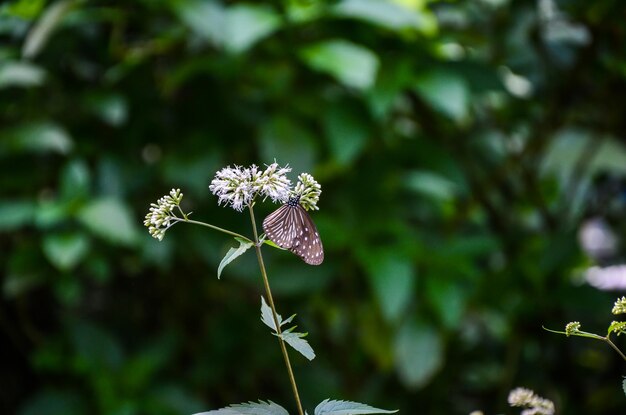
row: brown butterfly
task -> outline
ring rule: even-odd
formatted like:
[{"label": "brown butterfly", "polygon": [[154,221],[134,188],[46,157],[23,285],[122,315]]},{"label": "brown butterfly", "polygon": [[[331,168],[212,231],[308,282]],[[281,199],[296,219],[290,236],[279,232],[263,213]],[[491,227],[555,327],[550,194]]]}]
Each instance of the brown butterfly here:
[{"label": "brown butterfly", "polygon": [[281,248],[288,249],[304,260],[307,264],[314,265],[318,265],[322,263],[324,258],[324,252],[321,240],[315,225],[311,218],[304,208],[299,204],[300,196],[292,197],[282,206],[266,217],[263,223],[263,228],[269,240],[273,242]]}]

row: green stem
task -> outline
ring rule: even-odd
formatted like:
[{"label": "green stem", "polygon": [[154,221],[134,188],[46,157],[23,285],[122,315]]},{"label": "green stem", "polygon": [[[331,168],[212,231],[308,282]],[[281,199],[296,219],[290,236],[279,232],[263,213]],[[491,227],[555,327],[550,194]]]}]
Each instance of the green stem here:
[{"label": "green stem", "polygon": [[253,241],[246,237],[240,234],[206,223],[189,219],[173,218],[175,220],[179,222],[183,222],[200,225],[203,226],[228,234],[232,236],[240,238],[248,242],[253,243]]},{"label": "green stem", "polygon": [[610,340],[608,336],[604,338],[607,343],[626,361],[626,355]]},{"label": "green stem", "polygon": [[266,293],[271,310],[280,346],[287,369],[297,406],[299,415],[304,415],[294,375],[289,358],[285,343],[281,336],[282,332],[280,326],[269,283],[261,251],[261,245],[259,242],[257,228],[252,206],[249,206],[249,211],[253,229],[255,248],[259,265],[261,272]]}]

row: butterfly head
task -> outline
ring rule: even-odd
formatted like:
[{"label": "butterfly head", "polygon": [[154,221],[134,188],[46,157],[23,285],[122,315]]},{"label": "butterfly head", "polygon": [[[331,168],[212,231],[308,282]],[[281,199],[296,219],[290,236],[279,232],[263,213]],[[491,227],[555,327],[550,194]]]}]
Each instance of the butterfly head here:
[{"label": "butterfly head", "polygon": [[299,205],[300,201],[300,195],[296,195],[296,196],[290,196],[286,204],[290,207],[295,207]]}]

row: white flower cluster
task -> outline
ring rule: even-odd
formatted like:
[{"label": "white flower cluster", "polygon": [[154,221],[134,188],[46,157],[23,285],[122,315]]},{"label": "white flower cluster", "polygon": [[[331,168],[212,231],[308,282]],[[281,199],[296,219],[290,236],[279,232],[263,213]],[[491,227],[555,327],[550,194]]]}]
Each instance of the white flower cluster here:
[{"label": "white flower cluster", "polygon": [[568,337],[579,332],[581,326],[580,322],[576,321],[567,324],[565,328],[565,332]]},{"label": "white flower cluster", "polygon": [[298,176],[298,182],[292,194],[294,196],[299,197],[300,203],[305,210],[318,210],[317,202],[318,202],[321,192],[321,186],[313,177],[313,176],[307,173],[303,173]]},{"label": "white flower cluster", "polygon": [[508,398],[509,404],[514,407],[523,407],[527,408],[522,411],[520,415],[553,415],[555,411],[554,403],[537,395],[531,390],[526,388],[518,387],[510,392]]},{"label": "white flower cluster", "polygon": [[166,230],[171,226],[171,220],[177,216],[173,213],[173,209],[179,205],[183,197],[183,195],[179,189],[172,189],[169,194],[162,197],[155,203],[151,203],[149,211],[145,217],[144,224],[148,229],[151,236],[159,240],[163,239]]},{"label": "white flower cluster", "polygon": [[623,296],[622,298],[618,298],[616,301],[612,310],[612,313],[617,315],[618,314],[625,314],[626,312],[626,297]]},{"label": "white flower cluster", "polygon": [[271,163],[263,172],[254,164],[249,167],[245,168],[241,166],[228,167],[224,168],[217,172],[215,177],[210,184],[209,189],[213,194],[219,197],[218,204],[229,206],[238,211],[242,211],[245,207],[249,206],[257,195],[265,197],[270,197],[273,202],[286,202],[289,198],[291,183],[285,174],[292,170],[287,166],[281,167],[276,163]]},{"label": "white flower cluster", "polygon": [[259,192],[266,197],[270,197],[273,203],[279,202],[283,203],[287,201],[291,184],[290,180],[285,175],[292,170],[287,166],[283,167],[279,167],[277,163],[273,163],[266,168],[266,170],[258,177]]}]

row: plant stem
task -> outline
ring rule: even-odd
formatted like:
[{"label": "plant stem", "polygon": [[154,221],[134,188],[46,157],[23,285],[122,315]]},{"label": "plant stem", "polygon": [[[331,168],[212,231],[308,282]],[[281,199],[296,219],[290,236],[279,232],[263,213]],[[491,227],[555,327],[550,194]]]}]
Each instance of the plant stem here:
[{"label": "plant stem", "polygon": [[187,218],[184,219],[180,218],[172,218],[178,222],[183,222],[195,224],[211,228],[212,229],[228,234],[232,236],[240,238],[251,243],[253,242],[248,238],[240,234],[206,223],[189,219]]},{"label": "plant stem", "polygon": [[626,361],[626,355],[610,340],[608,336],[604,338],[607,343]]},{"label": "plant stem", "polygon": [[256,224],[252,206],[249,206],[250,217],[251,219],[254,237],[255,248],[259,265],[261,272],[266,293],[270,307],[272,311],[272,315],[278,336],[277,335],[291,384],[299,415],[304,415],[294,375],[289,358],[285,343],[281,336],[281,330],[268,279],[261,251]]}]

